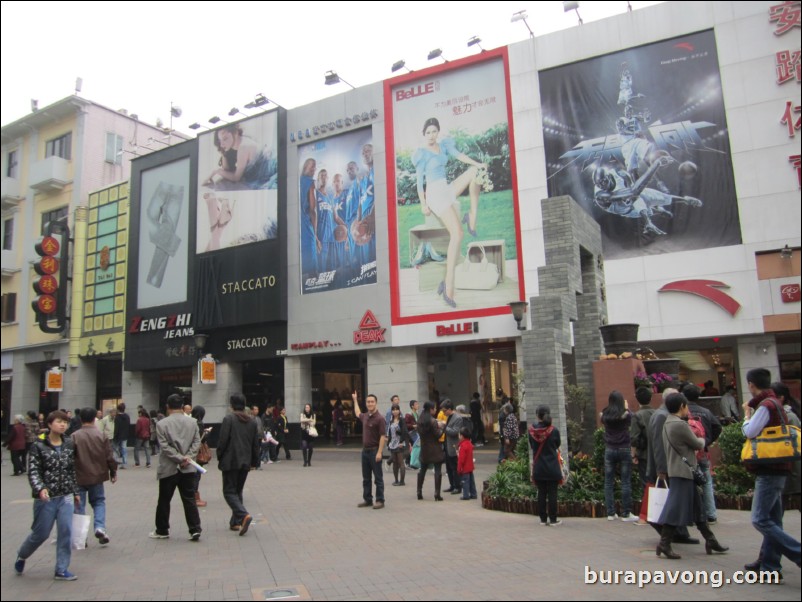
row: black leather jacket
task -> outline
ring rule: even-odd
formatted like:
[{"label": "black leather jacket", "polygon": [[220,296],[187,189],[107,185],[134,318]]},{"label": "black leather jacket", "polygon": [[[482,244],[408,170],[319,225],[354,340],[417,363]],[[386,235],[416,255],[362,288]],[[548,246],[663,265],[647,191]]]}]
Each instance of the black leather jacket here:
[{"label": "black leather jacket", "polygon": [[78,488],[75,470],[75,449],[72,439],[67,436],[63,436],[60,451],[56,450],[48,437],[43,440],[37,440],[32,446],[29,453],[29,463],[28,476],[32,491],[32,497],[39,498],[39,493],[46,488],[51,498],[67,495],[74,495],[78,493]]}]

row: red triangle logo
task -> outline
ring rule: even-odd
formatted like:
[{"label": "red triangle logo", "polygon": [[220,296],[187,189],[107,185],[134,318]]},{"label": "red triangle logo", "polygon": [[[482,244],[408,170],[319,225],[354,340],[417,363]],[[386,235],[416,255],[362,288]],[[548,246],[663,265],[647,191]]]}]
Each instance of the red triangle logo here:
[{"label": "red triangle logo", "polygon": [[373,329],[380,328],[380,324],[371,310],[367,310],[360,322],[359,327],[360,330],[369,330]]}]

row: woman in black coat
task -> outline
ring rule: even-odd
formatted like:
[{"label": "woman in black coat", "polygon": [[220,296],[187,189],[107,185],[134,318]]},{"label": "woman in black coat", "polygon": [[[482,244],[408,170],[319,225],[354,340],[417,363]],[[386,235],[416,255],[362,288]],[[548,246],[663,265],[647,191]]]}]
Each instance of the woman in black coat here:
[{"label": "woman in black coat", "polygon": [[424,404],[418,423],[417,431],[419,435],[421,443],[420,461],[421,465],[417,480],[417,499],[423,500],[422,488],[427,470],[430,464],[434,465],[435,477],[435,501],[442,501],[441,493],[442,475],[442,465],[445,460],[444,450],[439,440],[443,432],[442,426],[434,417],[436,409],[434,402],[428,401]]},{"label": "woman in black coat", "polygon": [[530,444],[533,452],[532,473],[532,481],[538,490],[538,507],[541,525],[548,526],[550,521],[550,526],[556,526],[563,522],[557,518],[557,494],[558,486],[563,477],[558,455],[561,442],[559,430],[553,427],[550,409],[546,406],[542,405],[537,408],[537,423],[529,427]]}]

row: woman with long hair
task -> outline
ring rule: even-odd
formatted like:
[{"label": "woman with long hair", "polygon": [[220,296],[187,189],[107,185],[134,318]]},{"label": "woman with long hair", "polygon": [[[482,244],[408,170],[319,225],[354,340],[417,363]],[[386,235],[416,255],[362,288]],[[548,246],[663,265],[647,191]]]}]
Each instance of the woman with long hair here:
[{"label": "woman with long hair", "polygon": [[418,421],[417,431],[420,437],[421,444],[420,461],[421,467],[418,473],[417,482],[417,500],[423,500],[422,488],[429,465],[434,465],[435,492],[434,501],[444,501],[441,496],[442,474],[442,466],[445,460],[444,451],[439,439],[443,432],[443,424],[434,419],[436,407],[433,401],[426,401]]},{"label": "woman with long hair", "polygon": [[[417,190],[422,212],[426,216],[435,213],[450,234],[446,260],[446,275],[436,291],[450,307],[456,308],[455,296],[455,268],[460,255],[463,236],[462,224],[467,222],[469,232],[476,237],[476,214],[481,186],[475,181],[480,168],[487,167],[457,150],[453,138],[444,138],[439,142],[440,122],[433,117],[426,120],[423,127],[424,145],[415,152],[412,159],[417,175]],[[450,156],[468,165],[468,169],[450,183],[447,182],[446,167]],[[467,188],[471,201],[471,210],[461,218],[458,198]]]},{"label": "woman with long hair", "polygon": [[619,391],[615,390],[608,395],[608,406],[601,412],[601,421],[604,427],[605,453],[605,501],[608,521],[616,520],[618,516],[615,510],[615,487],[616,471],[620,466],[622,499],[621,506],[621,520],[627,522],[637,521],[638,517],[632,514],[631,470],[632,466],[630,430],[632,415],[628,408],[628,403]]},{"label": "woman with long hair", "polygon": [[306,403],[300,416],[301,436],[301,448],[304,461],[303,467],[311,467],[311,459],[313,452],[314,437],[309,434],[310,428],[316,425],[316,416],[313,411],[311,404]]},{"label": "woman with long hair", "polygon": [[531,480],[538,490],[538,508],[541,526],[557,526],[563,522],[557,518],[557,496],[558,486],[563,477],[558,455],[561,442],[559,430],[552,425],[552,420],[548,406],[542,405],[537,408],[536,414],[538,422],[530,426],[528,430],[533,457],[531,472]]},{"label": "woman with long hair", "polygon": [[715,551],[721,553],[728,551],[728,547],[720,545],[707,523],[707,513],[704,508],[699,490],[693,479],[693,472],[697,465],[695,452],[705,447],[705,439],[694,435],[687,421],[689,414],[686,397],[678,392],[665,398],[665,406],[669,414],[663,428],[663,444],[666,454],[668,474],[670,485],[666,502],[658,522],[662,527],[660,541],[655,549],[658,557],[662,554],[671,559],[680,559],[671,546],[677,527],[695,523],[705,540],[705,551],[709,555]]},{"label": "woman with long hair", "polygon": [[405,486],[405,464],[404,460],[408,446],[411,446],[409,435],[404,418],[401,413],[399,404],[393,403],[391,407],[391,417],[390,421],[387,425],[387,433],[388,447],[391,457],[390,461],[393,467],[394,481],[393,486]]},{"label": "woman with long hair", "polygon": [[213,186],[219,190],[249,190],[272,189],[277,187],[277,162],[268,148],[260,145],[257,141],[244,134],[242,127],[238,124],[229,124],[214,131],[214,144],[220,155],[218,166],[203,183],[206,186]]}]

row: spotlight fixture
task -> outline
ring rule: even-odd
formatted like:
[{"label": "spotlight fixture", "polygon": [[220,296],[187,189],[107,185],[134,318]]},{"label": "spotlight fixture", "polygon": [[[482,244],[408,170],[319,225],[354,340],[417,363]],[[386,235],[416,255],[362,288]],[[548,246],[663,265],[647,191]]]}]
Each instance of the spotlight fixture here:
[{"label": "spotlight fixture", "polygon": [[527,21],[528,16],[526,10],[522,10],[512,14],[511,20],[512,23],[520,21],[522,20],[530,34],[530,38],[534,38],[534,34]]},{"label": "spotlight fixture", "polygon": [[344,83],[353,89],[356,88],[348,82],[342,78],[335,72],[331,70],[325,73],[325,85],[333,85],[337,84],[341,82]]},{"label": "spotlight fixture", "polygon": [[428,53],[427,61],[428,60],[432,60],[436,58],[442,58],[444,62],[449,62],[446,58],[442,56],[442,51],[440,48],[436,48]]},{"label": "spotlight fixture", "polygon": [[578,11],[579,5],[579,1],[563,1],[564,8],[564,12],[568,12],[572,10],[575,11],[578,18],[578,24],[581,25],[584,23]]},{"label": "spotlight fixture", "polygon": [[228,115],[233,117],[234,116],[238,114],[240,114],[247,117],[248,115],[244,113],[242,113],[237,107],[233,107],[229,110]]},{"label": "spotlight fixture", "polygon": [[480,44],[481,43],[481,39],[476,36],[472,36],[468,41],[467,43],[467,47],[476,46],[478,46],[483,53],[485,51],[484,50]]},{"label": "spotlight fixture", "polygon": [[197,122],[196,122],[189,125],[189,129],[196,130],[200,128],[210,129],[210,128]]},{"label": "spotlight fixture", "polygon": [[780,255],[782,259],[787,260],[791,260],[793,256],[793,251],[789,246],[787,243],[780,252]]},{"label": "spotlight fixture", "polygon": [[271,101],[261,93],[258,93],[254,98],[254,106],[258,107],[269,103]]},{"label": "spotlight fixture", "polygon": [[209,117],[208,122],[213,124],[215,125],[220,122],[222,122],[225,124],[229,123],[227,121],[223,120],[218,116],[214,116],[210,118]]},{"label": "spotlight fixture", "polygon": [[402,69],[406,69],[408,73],[412,71],[407,67],[406,68],[405,61],[403,60],[399,60],[392,65],[391,70],[393,73],[398,71]]}]

